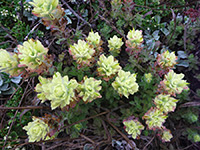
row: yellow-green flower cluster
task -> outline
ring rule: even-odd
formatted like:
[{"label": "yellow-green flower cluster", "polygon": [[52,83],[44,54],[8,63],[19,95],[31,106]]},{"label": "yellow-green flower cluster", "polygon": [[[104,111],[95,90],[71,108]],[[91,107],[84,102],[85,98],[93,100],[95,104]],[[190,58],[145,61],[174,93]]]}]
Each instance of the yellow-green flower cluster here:
[{"label": "yellow-green flower cluster", "polygon": [[152,74],[150,73],[145,73],[144,76],[145,81],[148,83],[150,83],[152,80]]},{"label": "yellow-green flower cluster", "polygon": [[78,84],[76,80],[74,79],[69,80],[68,76],[61,77],[60,73],[58,71],[53,77],[53,79],[51,80],[40,78],[40,81],[42,81],[42,83],[38,83],[40,84],[36,86],[36,92],[40,92],[39,97],[40,98],[44,101],[45,98],[51,101],[51,108],[54,109],[58,107],[60,107],[62,108],[68,105],[75,100],[75,89],[77,88]]},{"label": "yellow-green flower cluster", "polygon": [[89,64],[90,62],[90,60],[95,52],[95,50],[87,43],[83,40],[78,40],[78,44],[71,45],[69,51],[69,52],[73,57],[73,59],[77,61],[77,63],[81,64],[81,63],[85,64]]},{"label": "yellow-green flower cluster", "polygon": [[78,93],[79,91],[79,96],[82,97],[83,101],[86,102],[92,102],[93,100],[97,98],[101,98],[101,96],[99,92],[101,90],[101,86],[100,85],[102,81],[100,80],[96,80],[95,78],[91,77],[90,78],[84,77],[84,82],[80,84],[79,85],[77,89]]},{"label": "yellow-green flower cluster", "polygon": [[18,67],[19,61],[18,63],[18,58],[17,54],[12,55],[8,52],[6,50],[0,49],[0,70],[4,72],[8,73],[12,76],[16,76],[20,74],[20,68]]},{"label": "yellow-green flower cluster", "polygon": [[95,32],[95,33],[92,31],[91,31],[86,39],[88,43],[94,46],[94,47],[98,47],[100,45],[101,39],[100,34],[99,36],[98,32]]},{"label": "yellow-green flower cluster", "polygon": [[120,69],[121,71],[121,68],[118,62],[118,60],[114,60],[114,57],[113,56],[105,57],[103,53],[99,58],[99,61],[97,63],[99,67],[98,66],[97,70],[100,76],[102,76],[106,78],[112,77],[111,76],[116,74]]},{"label": "yellow-green flower cluster", "polygon": [[130,94],[133,94],[138,91],[139,86],[138,85],[136,82],[136,74],[131,74],[130,72],[126,72],[122,70],[119,70],[118,75],[115,80],[112,84],[113,88],[121,95],[124,95],[127,99]]},{"label": "yellow-green flower cluster", "polygon": [[184,76],[184,74],[180,73],[182,74],[177,74],[172,70],[170,70],[166,76],[165,74],[165,77],[163,81],[161,81],[160,85],[161,83],[161,85],[168,94],[176,96],[174,95],[176,94],[180,94],[184,89],[186,90],[188,89],[188,85],[187,87],[188,83],[187,84],[186,80],[183,80]]},{"label": "yellow-green flower cluster", "polygon": [[117,37],[115,34],[112,39],[111,37],[109,41],[108,39],[108,44],[109,50],[113,56],[116,56],[120,53],[121,47],[124,43],[123,41],[122,43],[122,39]]},{"label": "yellow-green flower cluster", "polygon": [[138,46],[141,45],[141,44],[143,41],[142,31],[140,30],[141,31],[137,30],[136,30],[133,28],[134,29],[129,31],[127,36],[128,40],[127,43],[128,41],[129,46],[133,48]]},{"label": "yellow-green flower cluster", "polygon": [[141,132],[144,128],[144,126],[136,119],[132,120],[124,120],[123,123],[125,127],[125,131],[129,134],[131,134],[133,139],[136,139],[141,133]]},{"label": "yellow-green flower cluster", "polygon": [[24,42],[23,45],[18,45],[18,56],[20,60],[20,64],[28,67],[29,70],[33,70],[38,69],[39,66],[46,62],[45,58],[46,58],[48,50],[49,49],[45,48],[44,47],[39,40],[37,40],[29,39],[29,40]]},{"label": "yellow-green flower cluster", "polygon": [[56,9],[58,5],[58,0],[33,0],[33,2],[29,2],[34,8],[32,12],[35,15],[39,17],[42,17],[47,18],[51,20],[55,19],[56,18],[60,18],[61,14],[56,12]]},{"label": "yellow-green flower cluster", "polygon": [[34,117],[32,117],[33,121],[28,123],[28,125],[23,127],[23,129],[27,131],[28,136],[29,140],[29,142],[37,142],[41,140],[47,140],[51,138],[46,134],[48,134],[50,129],[48,125],[49,124],[47,124],[42,120],[38,118]]},{"label": "yellow-green flower cluster", "polygon": [[147,111],[143,117],[143,119],[147,120],[146,121],[146,125],[147,124],[149,129],[151,130],[151,129],[155,130],[156,128],[160,128],[162,127],[164,122],[166,121],[164,120],[168,117],[167,116],[163,114],[164,113],[157,108],[153,108],[153,106],[148,112]]},{"label": "yellow-green flower cluster", "polygon": [[176,106],[176,104],[178,101],[178,100],[172,97],[169,96],[171,95],[166,95],[160,94],[156,96],[154,100],[154,102],[157,108],[164,112],[165,113],[167,113],[175,110]]},{"label": "yellow-green flower cluster", "polygon": [[165,128],[163,129],[162,129],[161,133],[162,131],[161,136],[161,138],[163,142],[170,142],[170,141],[173,136],[171,133],[171,131]]},{"label": "yellow-green flower cluster", "polygon": [[173,68],[176,63],[177,57],[175,54],[175,52],[171,52],[171,53],[167,50],[161,54],[158,54],[157,58],[157,62],[160,67],[163,68],[169,69]]}]

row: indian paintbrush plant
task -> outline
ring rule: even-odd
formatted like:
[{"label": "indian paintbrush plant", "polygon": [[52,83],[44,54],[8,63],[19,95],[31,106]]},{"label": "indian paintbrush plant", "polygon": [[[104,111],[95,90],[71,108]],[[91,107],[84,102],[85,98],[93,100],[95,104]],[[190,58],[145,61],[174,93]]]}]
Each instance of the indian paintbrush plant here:
[{"label": "indian paintbrush plant", "polygon": [[59,1],[57,0],[33,0],[33,2],[29,2],[34,8],[32,11],[32,13],[36,16],[41,18],[44,25],[47,27],[51,28],[51,31],[57,35],[57,36],[61,38],[62,37],[66,37],[68,36],[68,32],[65,31],[66,27],[68,23],[67,18],[66,20],[64,9],[59,5]]},{"label": "indian paintbrush plant", "polygon": [[[27,131],[29,142],[44,140],[55,138],[64,126],[64,122],[73,123],[76,115],[85,116],[90,114],[95,106],[100,108],[104,105],[109,105],[108,108],[117,105],[126,104],[127,99],[131,98],[133,102],[137,102],[138,109],[139,113],[131,114],[131,109],[127,108],[130,114],[127,118],[122,118],[125,130],[129,134],[131,134],[133,139],[139,138],[144,130],[152,130],[160,136],[163,142],[169,142],[172,137],[171,131],[164,126],[169,113],[175,110],[178,101],[175,97],[183,91],[188,89],[186,80],[183,80],[184,74],[177,74],[172,70],[176,62],[176,57],[174,53],[165,52],[156,58],[157,65],[155,66],[155,62],[148,66],[150,68],[155,67],[166,73],[163,80],[158,76],[156,71],[146,72],[137,68],[130,68],[128,72],[126,67],[121,67],[119,62],[114,56],[118,55],[123,44],[121,39],[115,36],[108,41],[108,45],[110,54],[106,54],[101,46],[103,42],[99,34],[92,31],[85,40],[78,40],[78,43],[69,46],[69,53],[74,60],[76,70],[87,68],[88,74],[83,74],[80,82],[77,81],[77,72],[71,75],[70,70],[63,72],[55,72],[53,77],[46,77],[41,73],[45,70],[47,71],[53,65],[51,61],[52,57],[47,54],[48,50],[37,40],[30,39],[18,47],[18,53],[14,54],[13,56],[4,50],[0,51],[2,53],[1,57],[6,56],[7,58],[0,60],[0,67],[13,75],[18,75],[17,71],[9,70],[13,68],[20,69],[29,73],[35,72],[39,74],[39,82],[36,86],[37,98],[44,104],[50,102],[51,110],[63,111],[58,115],[47,115],[43,117],[33,117],[33,121],[28,123],[23,129]],[[141,51],[146,47],[142,45],[143,41],[142,32],[134,29],[128,32],[126,43],[126,50],[129,55],[133,55],[136,60],[141,56]],[[81,129],[86,127],[86,123],[81,123],[66,131],[81,132]],[[145,108],[145,99],[140,99],[142,95],[147,90],[150,94],[146,98],[150,100]],[[49,10],[46,18],[51,19],[51,10]],[[107,98],[108,94],[116,96],[112,98]],[[152,92],[152,86],[158,89]],[[58,9],[52,5],[52,9]],[[9,62],[7,67],[5,61]],[[52,124],[52,118],[55,124]],[[145,82],[141,81],[142,77]],[[146,90],[143,89],[145,84]],[[10,69],[6,70],[8,66]]]}]

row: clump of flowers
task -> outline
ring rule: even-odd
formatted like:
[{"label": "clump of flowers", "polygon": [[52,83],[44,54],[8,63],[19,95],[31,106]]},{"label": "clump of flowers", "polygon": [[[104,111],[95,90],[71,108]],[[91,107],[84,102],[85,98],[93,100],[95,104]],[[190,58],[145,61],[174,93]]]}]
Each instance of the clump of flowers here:
[{"label": "clump of flowers", "polygon": [[167,113],[175,110],[176,106],[176,104],[178,101],[178,100],[172,97],[169,96],[171,95],[166,95],[160,94],[156,96],[154,100],[154,102],[157,108],[158,108],[165,113]]},{"label": "clump of flowers", "polygon": [[142,50],[141,45],[143,43],[143,39],[142,32],[141,30],[136,30],[133,28],[134,29],[129,31],[127,36],[128,40],[126,42],[126,46],[127,46],[126,50],[130,55],[135,54],[137,54]]},{"label": "clump of flowers", "polygon": [[99,58],[99,61],[97,63],[99,67],[98,66],[97,70],[100,76],[103,76],[103,79],[107,81],[111,78],[120,70],[121,70],[121,68],[118,62],[118,60],[114,60],[114,57],[113,56],[105,57],[103,53]]},{"label": "clump of flowers", "polygon": [[101,45],[101,38],[99,34],[97,33],[99,32],[95,32],[95,34],[92,30],[92,32],[90,32],[87,38],[86,37],[87,42],[95,47],[99,47],[97,46]]},{"label": "clump of flowers", "polygon": [[145,81],[148,83],[150,83],[152,80],[152,74],[150,73],[145,73],[144,76]]},{"label": "clump of flowers", "polygon": [[118,75],[115,80],[112,84],[113,88],[121,95],[119,96],[124,95],[127,99],[130,94],[133,94],[138,91],[139,86],[138,85],[136,82],[136,74],[131,74],[130,72],[126,72],[122,70],[119,70]]},{"label": "clump of flowers", "polygon": [[87,43],[83,40],[78,40],[78,44],[71,45],[69,51],[69,52],[73,57],[73,59],[77,61],[78,64],[84,64],[89,65],[91,61],[92,57],[95,52],[95,50]]},{"label": "clump of flowers", "polygon": [[33,116],[33,118],[32,116],[33,121],[28,123],[28,125],[23,127],[23,129],[27,131],[28,136],[29,140],[29,142],[37,142],[41,140],[47,140],[51,138],[47,135],[50,129],[48,125],[49,124],[47,124],[42,120],[39,118],[37,118]]},{"label": "clump of flowers", "polygon": [[27,67],[27,71],[33,72],[37,72],[40,73],[44,71],[44,69],[48,70],[48,69],[51,65],[51,61],[50,56],[47,55],[48,49],[43,46],[39,40],[37,40],[29,39],[29,40],[24,42],[23,45],[18,45],[18,54],[20,65],[21,66]]},{"label": "clump of flowers", "polygon": [[171,132],[168,128],[167,130],[164,126],[164,129],[162,129],[160,134],[162,134],[160,136],[162,140],[162,142],[170,142],[170,141],[173,136],[171,133]]},{"label": "clump of flowers", "polygon": [[[44,82],[44,85],[42,85],[36,86],[36,92],[43,92],[38,96],[44,101],[45,97],[46,98],[51,101],[51,108],[54,109],[58,107],[64,108],[65,106],[69,105],[73,106],[73,105],[75,102],[75,89],[77,88],[78,84],[76,80],[74,79],[69,80],[68,76],[61,77],[60,73],[58,71],[53,77],[53,78],[49,84],[48,82],[50,81],[42,79],[41,81]],[[40,84],[42,84],[41,82]],[[45,89],[46,88],[48,89]]]},{"label": "clump of flowers", "polygon": [[153,107],[144,114],[143,119],[147,120],[146,121],[146,125],[147,124],[149,129],[152,130],[150,129],[156,130],[154,129],[160,128],[162,127],[164,122],[166,121],[164,120],[168,117],[167,116],[163,114],[164,113],[157,108],[153,108]]},{"label": "clump of flowers", "polygon": [[32,12],[35,15],[39,17],[42,17],[47,18],[51,20],[55,19],[56,18],[60,18],[62,14],[63,13],[59,13],[59,11],[57,9],[58,4],[58,0],[33,0],[33,2],[29,2],[34,8]]},{"label": "clump of flowers", "polygon": [[120,54],[121,46],[125,43],[121,41],[123,40],[122,39],[117,37],[115,34],[112,39],[111,37],[109,41],[108,39],[108,43],[109,51],[113,56],[118,56],[119,52]]},{"label": "clump of flowers", "polygon": [[127,119],[129,120],[124,120],[123,122],[125,130],[128,134],[131,134],[133,139],[136,139],[141,133],[141,132],[144,128],[144,126],[137,120],[139,119]]},{"label": "clump of flowers", "polygon": [[183,80],[184,76],[184,74],[180,73],[182,74],[177,74],[172,70],[170,70],[167,75],[164,76],[164,80],[160,82],[160,86],[159,90],[162,91],[163,89],[165,93],[166,92],[171,95],[175,96],[175,94],[180,94],[183,90],[187,90],[189,89],[187,85],[189,84],[185,81],[187,80]]},{"label": "clump of flowers", "polygon": [[101,90],[101,86],[100,85],[102,81],[100,80],[96,80],[95,78],[89,77],[91,78],[84,77],[84,82],[80,84],[79,85],[77,88],[78,93],[79,91],[79,96],[82,97],[83,101],[87,103],[87,102],[91,102],[95,99],[97,98],[101,98],[101,94],[98,92]]},{"label": "clump of flowers", "polygon": [[[161,54],[158,54],[157,56],[157,60],[155,64],[156,69],[160,69],[162,70],[158,70],[159,75],[161,76],[166,73],[169,72],[170,68],[171,70],[177,62],[176,63],[177,57],[175,54],[175,52],[171,52],[171,53],[167,50]],[[159,67],[156,66],[158,65]]]},{"label": "clump of flowers", "polygon": [[22,69],[18,67],[18,65],[19,63],[17,54],[11,55],[10,53],[3,49],[0,49],[0,70],[5,72],[11,75],[12,76],[17,76],[21,73]]}]

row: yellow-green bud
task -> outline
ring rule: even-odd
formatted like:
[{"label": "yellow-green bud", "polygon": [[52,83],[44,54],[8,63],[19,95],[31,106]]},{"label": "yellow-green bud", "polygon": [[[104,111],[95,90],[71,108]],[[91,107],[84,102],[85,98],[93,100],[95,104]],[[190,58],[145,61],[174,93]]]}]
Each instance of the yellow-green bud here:
[{"label": "yellow-green bud", "polygon": [[184,89],[187,90],[189,89],[187,85],[189,84],[185,81],[187,80],[181,80],[184,78],[184,74],[180,73],[182,74],[177,74],[172,70],[170,70],[166,76],[165,74],[165,77],[163,81],[160,82],[161,86],[163,86],[164,90],[166,90],[168,93],[169,94],[173,95],[178,94],[180,94]]},{"label": "yellow-green bud", "polygon": [[12,55],[8,52],[6,50],[0,49],[0,68],[1,72],[5,72],[10,74],[12,76],[18,76],[20,72],[20,70],[18,66],[19,62],[18,61],[18,56],[16,54]]},{"label": "yellow-green bud", "polygon": [[46,96],[50,101],[51,99],[51,105],[52,109],[59,107],[63,108],[64,107],[67,105],[69,105],[73,100],[74,102],[75,96],[75,89],[77,88],[78,84],[76,80],[74,79],[69,80],[68,76],[61,77],[60,73],[58,71],[53,77],[52,81],[49,85],[50,91],[51,94]]},{"label": "yellow-green bud", "polygon": [[28,136],[29,140],[29,142],[37,142],[41,140],[46,140],[50,139],[49,135],[48,137],[47,134],[49,131],[50,130],[48,124],[47,124],[42,120],[38,118],[34,117],[32,117],[33,121],[34,122],[29,122],[28,125],[23,127],[23,129],[27,131]]},{"label": "yellow-green bud", "polygon": [[164,115],[162,111],[157,108],[153,108],[153,106],[148,112],[147,111],[143,117],[143,119],[147,120],[146,121],[146,125],[147,124],[149,129],[151,130],[151,129],[155,130],[156,128],[160,128],[162,127],[164,122],[166,121],[164,120],[168,117],[165,115]]},{"label": "yellow-green bud", "polygon": [[80,84],[79,85],[77,89],[79,93],[79,96],[82,97],[83,101],[86,102],[91,102],[95,99],[97,98],[101,98],[101,94],[98,92],[101,90],[101,86],[100,85],[102,81],[100,80],[96,80],[95,78],[89,77],[91,78],[84,77],[84,82]]},{"label": "yellow-green bud", "polygon": [[121,46],[125,43],[121,41],[123,40],[122,39],[117,37],[115,34],[112,39],[111,37],[109,41],[108,39],[108,44],[109,50],[113,56],[117,56],[120,52]]},{"label": "yellow-green bud", "polygon": [[112,84],[113,88],[121,95],[124,95],[127,99],[129,95],[129,94],[133,94],[138,91],[139,86],[138,85],[136,82],[136,74],[131,74],[130,72],[126,72],[122,70],[119,70],[118,75],[115,80]]},{"label": "yellow-green bud", "polygon": [[165,129],[162,130],[161,137],[162,141],[165,142],[170,142],[170,141],[173,136],[171,133],[172,132],[168,129],[163,128]]},{"label": "yellow-green bud", "polygon": [[56,18],[60,18],[61,15],[63,15],[59,13],[59,15],[56,11],[56,9],[58,5],[58,0],[33,0],[33,2],[29,2],[34,8],[32,12],[35,15],[39,17],[42,17],[47,18],[51,20],[52,18],[52,20]]},{"label": "yellow-green bud", "polygon": [[58,107],[60,107],[62,108],[68,105],[75,100],[75,89],[77,88],[78,84],[76,80],[74,79],[69,80],[68,77],[68,76],[61,77],[60,73],[58,72],[54,74],[53,79],[47,79],[40,77],[40,82],[37,86],[36,84],[36,92],[39,92],[38,96],[42,101],[43,102],[47,99],[51,101],[51,108],[54,109]]},{"label": "yellow-green bud", "polygon": [[160,67],[165,68],[169,68],[167,69],[173,68],[176,63],[177,57],[175,54],[175,52],[170,53],[168,50],[162,53],[163,54],[158,54],[157,59],[157,63],[158,63]]},{"label": "yellow-green bud", "polygon": [[95,51],[90,45],[83,40],[78,40],[78,44],[70,45],[69,53],[74,57],[72,58],[78,62],[76,63],[82,64],[80,63],[88,64],[90,63],[90,59],[91,59]]},{"label": "yellow-green bud", "polygon": [[154,100],[154,102],[157,108],[158,108],[165,113],[167,113],[175,110],[176,106],[176,104],[178,101],[178,100],[172,97],[169,96],[171,95],[165,95],[161,94],[157,96],[156,96]]},{"label": "yellow-green bud", "polygon": [[97,63],[99,67],[97,69],[99,73],[99,75],[105,77],[105,78],[110,77],[113,75],[115,75],[121,68],[118,62],[118,60],[114,60],[114,57],[113,56],[105,57],[103,53],[99,58],[99,61]]},{"label": "yellow-green bud", "polygon": [[135,45],[140,45],[143,41],[142,31],[140,30],[141,31],[137,30],[136,30],[133,28],[134,29],[129,31],[127,36],[128,40],[131,44],[132,46],[131,47]]},{"label": "yellow-green bud", "polygon": [[144,76],[145,81],[148,83],[150,83],[152,80],[152,74],[150,73],[145,73]]},{"label": "yellow-green bud", "polygon": [[20,59],[20,63],[23,67],[23,65],[27,66],[29,70],[34,70],[39,68],[39,66],[46,62],[45,59],[47,55],[48,49],[43,46],[39,40],[37,40],[29,39],[29,40],[24,42],[23,45],[18,45],[18,52],[19,50],[18,56]]},{"label": "yellow-green bud", "polygon": [[141,132],[144,128],[144,126],[136,119],[132,120],[125,120],[124,119],[123,124],[126,126],[124,127],[127,133],[132,135],[132,138],[135,139],[141,134]]},{"label": "yellow-green bud", "polygon": [[94,47],[98,47],[96,46],[100,45],[101,38],[99,34],[97,33],[99,32],[95,32],[95,33],[92,31],[91,31],[86,39],[88,43],[94,46]]}]

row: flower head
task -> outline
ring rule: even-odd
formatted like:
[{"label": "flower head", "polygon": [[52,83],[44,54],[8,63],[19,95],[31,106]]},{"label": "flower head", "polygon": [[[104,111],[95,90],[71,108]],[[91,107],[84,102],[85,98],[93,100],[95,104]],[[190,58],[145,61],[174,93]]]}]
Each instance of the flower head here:
[{"label": "flower head", "polygon": [[113,56],[105,57],[103,53],[99,58],[99,61],[97,63],[99,67],[97,69],[99,73],[99,75],[105,77],[104,79],[111,77],[111,76],[116,74],[121,68],[117,60],[116,59],[115,61]]},{"label": "flower head", "polygon": [[161,130],[161,136],[162,142],[170,142],[170,141],[173,136],[171,133],[171,132],[168,128],[167,130],[164,126],[164,129]]},{"label": "flower head", "polygon": [[100,80],[96,80],[95,78],[89,77],[91,78],[84,77],[84,82],[80,84],[79,85],[77,89],[79,93],[79,96],[82,97],[83,101],[86,102],[91,102],[95,99],[97,98],[101,98],[101,96],[99,92],[101,90],[101,86],[100,85],[102,81]]},{"label": "flower head", "polygon": [[131,74],[130,72],[126,72],[122,70],[119,70],[118,75],[115,80],[112,84],[113,88],[121,95],[124,95],[127,99],[129,95],[129,94],[133,94],[138,91],[139,86],[138,85],[136,82],[136,74]]},{"label": "flower head", "polygon": [[8,52],[6,50],[0,49],[0,70],[10,74],[12,76],[18,76],[20,74],[21,70],[18,66],[19,62],[18,61],[18,56],[16,54],[12,55]]},{"label": "flower head", "polygon": [[29,2],[34,8],[32,12],[33,12],[33,14],[39,17],[44,17],[50,19],[52,19],[59,18],[58,14],[54,12],[56,12],[56,9],[58,5],[58,0],[33,0],[33,2]]},{"label": "flower head", "polygon": [[88,43],[94,46],[94,47],[98,47],[96,46],[100,45],[101,39],[100,34],[99,36],[98,32],[95,32],[95,33],[92,31],[91,31],[86,39]]},{"label": "flower head", "polygon": [[167,91],[168,94],[176,96],[174,95],[176,94],[180,94],[185,88],[185,90],[189,89],[187,85],[189,84],[185,81],[187,80],[181,80],[184,78],[184,74],[180,73],[182,74],[177,74],[172,70],[170,70],[166,76],[165,74],[165,77],[163,81],[161,81],[161,87],[163,87],[165,91]]},{"label": "flower head", "polygon": [[48,80],[46,79],[40,78],[40,84],[36,86],[36,91],[41,93],[38,94],[38,95],[43,101],[47,99],[51,101],[51,108],[54,109],[58,107],[60,107],[62,108],[68,105],[75,100],[75,89],[76,89],[78,85],[77,81],[73,79],[69,80],[68,77],[68,76],[61,77],[60,73],[58,72],[56,73],[55,73],[52,80]]},{"label": "flower head", "polygon": [[77,63],[82,64],[80,63],[88,64],[90,63],[90,59],[91,59],[95,51],[90,45],[83,40],[78,40],[78,44],[74,44],[73,47],[71,44],[69,51],[69,52],[77,62]]},{"label": "flower head", "polygon": [[136,30],[133,28],[134,29],[129,31],[127,36],[128,40],[132,46],[131,47],[135,46],[140,45],[143,41],[142,31],[140,30],[141,31],[137,30]]},{"label": "flower head", "polygon": [[29,39],[29,40],[24,42],[23,45],[18,45],[18,52],[19,50],[18,56],[20,59],[20,64],[23,65],[27,66],[29,70],[34,70],[39,68],[39,66],[43,65],[46,61],[45,59],[47,55],[48,49],[44,48],[44,47],[39,40],[37,40]]},{"label": "flower head", "polygon": [[48,124],[47,124],[42,120],[38,118],[34,117],[32,118],[33,120],[33,122],[29,122],[28,125],[23,127],[24,130],[26,130],[29,138],[29,142],[37,142],[41,140],[47,140],[51,138],[48,136],[47,135],[50,129],[49,128]]},{"label": "flower head", "polygon": [[145,81],[148,83],[150,83],[152,80],[152,74],[150,73],[145,73],[144,76]]},{"label": "flower head", "polygon": [[178,102],[178,100],[172,97],[169,96],[171,95],[165,95],[161,94],[157,96],[156,97],[154,100],[154,104],[155,102],[156,107],[165,113],[167,113],[173,111],[174,111],[174,110],[176,107],[176,102]]},{"label": "flower head", "polygon": [[163,113],[160,109],[156,108],[154,108],[152,107],[149,111],[144,114],[143,119],[147,120],[146,121],[146,125],[147,123],[148,127],[151,131],[152,128],[153,130],[157,128],[161,128],[162,127],[164,122],[166,121],[164,120],[168,117],[167,116],[163,114]]},{"label": "flower head", "polygon": [[144,128],[144,126],[136,119],[132,120],[124,120],[123,123],[125,127],[126,132],[129,134],[131,134],[133,139],[136,139],[141,133],[141,132]]},{"label": "flower head", "polygon": [[133,28],[134,29],[129,31],[127,36],[128,40],[126,40],[126,46],[127,46],[126,50],[130,55],[135,54],[137,56],[140,52],[142,49],[141,45],[143,41],[142,31],[136,30]]},{"label": "flower head", "polygon": [[117,37],[115,34],[112,39],[111,37],[109,41],[108,39],[108,42],[109,46],[108,44],[109,50],[113,56],[117,56],[120,52],[121,46],[125,43],[121,41],[123,40],[122,39]]},{"label": "flower head", "polygon": [[176,63],[177,57],[173,51],[171,54],[168,50],[162,53],[163,54],[158,54],[157,58],[157,62],[160,67],[164,68],[168,68],[169,69],[173,68]]}]

